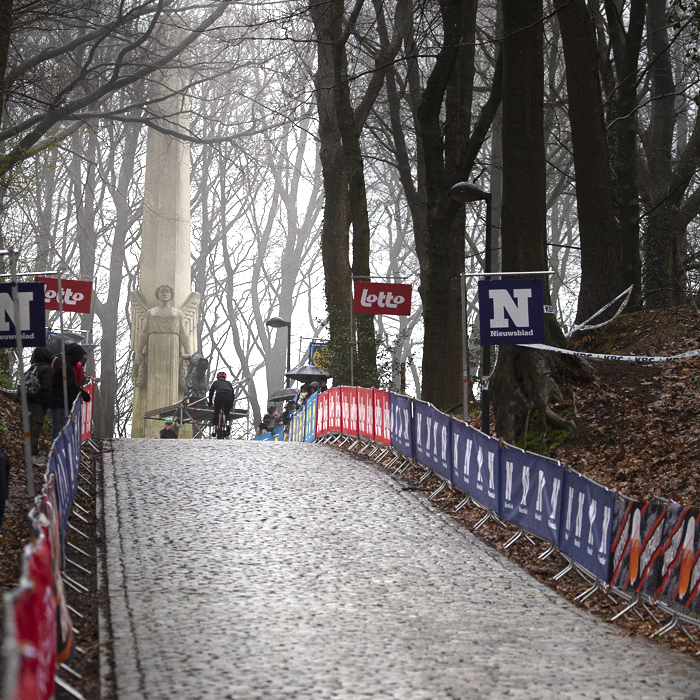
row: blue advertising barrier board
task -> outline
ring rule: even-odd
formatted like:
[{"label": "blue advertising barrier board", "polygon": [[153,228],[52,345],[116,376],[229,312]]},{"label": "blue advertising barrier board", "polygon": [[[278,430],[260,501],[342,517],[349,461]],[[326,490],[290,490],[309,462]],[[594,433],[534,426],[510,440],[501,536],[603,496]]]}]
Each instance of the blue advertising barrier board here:
[{"label": "blue advertising barrier board", "polygon": [[494,512],[498,512],[499,500],[499,460],[500,446],[498,440],[491,438],[475,428],[455,419],[451,419],[452,461],[452,482],[454,486]]},{"label": "blue advertising barrier board", "polygon": [[413,406],[414,438],[414,448],[415,458],[422,464],[446,479],[451,479],[450,421],[449,417],[439,411],[432,405],[421,401],[414,401]]},{"label": "blue advertising barrier board", "polygon": [[390,393],[390,418],[391,446],[403,455],[410,459],[414,457],[413,432],[413,420],[412,416],[413,400],[409,398],[392,393]]},{"label": "blue advertising barrier board", "polygon": [[615,496],[613,492],[574,471],[566,470],[564,476],[564,487],[561,512],[559,546],[560,551],[603,581],[609,583],[611,571],[610,558],[615,500]]},{"label": "blue advertising barrier board", "polygon": [[564,470],[561,464],[539,455],[504,446],[500,450],[500,476],[501,494],[499,516],[556,545],[559,540],[559,520],[561,507]]},{"label": "blue advertising barrier board", "polygon": [[316,424],[317,406],[318,392],[315,392],[312,396],[307,399],[304,409],[304,423],[305,427],[304,434],[304,441],[309,442],[314,442],[316,438]]}]

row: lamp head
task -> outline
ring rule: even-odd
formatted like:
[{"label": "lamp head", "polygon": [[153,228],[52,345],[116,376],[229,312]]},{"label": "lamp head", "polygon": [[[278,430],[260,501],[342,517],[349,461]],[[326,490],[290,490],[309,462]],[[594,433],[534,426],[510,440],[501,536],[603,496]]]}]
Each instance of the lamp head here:
[{"label": "lamp head", "polygon": [[490,194],[483,191],[472,183],[466,182],[459,182],[452,186],[449,191],[448,194],[450,198],[458,202],[465,203],[489,199]]},{"label": "lamp head", "polygon": [[291,327],[291,321],[286,321],[280,317],[276,316],[277,317],[272,317],[266,321],[266,325],[274,328]]}]

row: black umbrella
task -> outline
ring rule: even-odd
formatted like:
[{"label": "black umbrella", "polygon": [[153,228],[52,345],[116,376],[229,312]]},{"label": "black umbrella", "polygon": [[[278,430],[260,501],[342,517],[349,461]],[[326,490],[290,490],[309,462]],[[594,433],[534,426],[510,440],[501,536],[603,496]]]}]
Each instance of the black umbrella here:
[{"label": "black umbrella", "polygon": [[328,379],[331,375],[324,369],[311,365],[299,365],[289,372],[285,373],[285,376],[291,379],[305,383],[307,383],[315,380]]},{"label": "black umbrella", "polygon": [[296,395],[296,390],[289,388],[283,388],[275,391],[269,396],[268,401],[274,403],[294,399]]}]

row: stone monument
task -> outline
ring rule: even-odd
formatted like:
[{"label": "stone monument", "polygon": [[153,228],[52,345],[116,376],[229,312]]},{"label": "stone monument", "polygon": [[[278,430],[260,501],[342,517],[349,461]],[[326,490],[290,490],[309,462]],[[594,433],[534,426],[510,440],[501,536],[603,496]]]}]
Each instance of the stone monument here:
[{"label": "stone monument", "polygon": [[[146,421],[146,435],[143,434],[143,413],[173,404],[182,400],[187,359],[183,355],[190,355],[197,350],[197,328],[200,294],[191,292],[190,244],[190,150],[188,142],[153,128],[148,129],[143,218],[139,272],[139,289],[130,293],[132,317],[131,347],[133,354],[132,378],[134,386],[132,437],[157,437],[162,424],[157,421]],[[170,132],[189,130],[189,103],[185,91],[185,76],[180,70],[173,69],[153,80],[155,101],[156,116]]]}]

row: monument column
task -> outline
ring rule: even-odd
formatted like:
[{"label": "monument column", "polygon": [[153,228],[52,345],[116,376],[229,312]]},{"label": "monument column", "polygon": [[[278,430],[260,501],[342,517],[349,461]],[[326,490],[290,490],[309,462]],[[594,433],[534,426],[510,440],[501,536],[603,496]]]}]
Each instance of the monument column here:
[{"label": "monument column", "polygon": [[[148,133],[141,247],[139,266],[139,289],[131,292],[133,369],[134,393],[131,437],[157,437],[163,423],[147,420],[145,436],[142,417],[145,412],[176,403],[183,397],[185,363],[180,356],[196,351],[199,293],[191,293],[190,238],[190,148],[188,142],[149,127]],[[172,131],[186,131],[189,127],[189,102],[184,90],[186,81],[182,70],[174,69],[156,77],[153,82],[155,95],[171,95],[154,105],[159,122]]]}]

